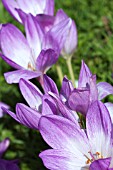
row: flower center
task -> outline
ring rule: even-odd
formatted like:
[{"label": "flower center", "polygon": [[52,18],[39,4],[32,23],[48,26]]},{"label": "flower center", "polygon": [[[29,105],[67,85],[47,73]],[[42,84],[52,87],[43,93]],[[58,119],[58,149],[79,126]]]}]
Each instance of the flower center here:
[{"label": "flower center", "polygon": [[28,69],[34,71],[35,71],[35,69],[29,61],[28,63]]},{"label": "flower center", "polygon": [[89,158],[86,154],[85,156],[87,159],[86,163],[87,165],[98,159],[100,159],[104,157],[98,152],[97,152],[94,154],[90,153],[92,152],[87,152],[90,154],[91,158]]}]

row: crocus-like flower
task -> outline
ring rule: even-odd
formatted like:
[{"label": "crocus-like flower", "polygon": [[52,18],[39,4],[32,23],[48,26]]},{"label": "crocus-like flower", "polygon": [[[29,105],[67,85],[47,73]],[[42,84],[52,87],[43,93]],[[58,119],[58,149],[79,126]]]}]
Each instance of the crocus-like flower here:
[{"label": "crocus-like flower", "polygon": [[85,131],[79,127],[78,122],[74,123],[62,117],[59,117],[54,115],[50,115],[41,117],[39,125],[40,132],[44,139],[53,149],[50,149],[43,152],[39,155],[42,159],[44,164],[48,169],[53,170],[51,169],[58,170],[60,169],[65,170],[112,170],[113,168],[113,148],[111,136],[111,120],[108,111],[103,103],[99,101],[96,101],[90,105],[88,112],[86,116],[86,131]]},{"label": "crocus-like flower", "polygon": [[109,83],[105,82],[101,82],[97,84],[96,83],[96,75],[93,75],[87,66],[84,62],[83,60],[80,72],[78,84],[78,88],[75,88],[70,95],[69,99],[68,100],[68,104],[72,110],[74,110],[78,112],[81,112],[85,116],[88,110],[89,105],[93,102],[97,100],[101,100],[108,95],[113,94],[113,88]]},{"label": "crocus-like flower", "polygon": [[[37,131],[38,127],[38,124],[41,117],[41,116],[50,114],[59,115],[68,119],[74,122],[78,117],[76,113],[71,111],[59,97],[58,95],[58,91],[56,86],[52,79],[51,80],[48,76],[44,75],[44,84],[45,94],[42,94],[42,93],[34,84],[27,80],[21,79],[19,83],[20,89],[23,96],[27,102],[30,107],[27,106],[21,103],[18,103],[16,106],[16,114],[10,111],[11,110],[5,108],[1,108],[6,112],[13,118],[18,122],[30,128],[36,129]],[[61,93],[62,95],[67,94],[69,93],[68,89],[69,89],[67,80],[68,79],[64,78],[63,85],[61,91]],[[51,92],[51,96],[47,93],[48,91]],[[65,87],[65,89],[63,92],[63,87]],[[64,92],[65,90],[66,92],[66,93]]]},{"label": "crocus-like flower", "polygon": [[43,33],[40,27],[33,16],[29,14],[26,19],[25,25],[26,35],[26,40],[24,36],[14,25],[10,24],[3,25],[1,31],[1,36],[0,34],[1,40],[1,49],[3,54],[1,54],[2,58],[9,64],[19,70],[13,72],[5,73],[5,77],[8,83],[18,83],[20,78],[30,79],[36,77],[40,76],[40,75],[45,73],[53,64],[55,64],[58,58],[60,52],[65,40],[67,34],[66,33],[71,23],[71,19],[68,19],[61,23],[55,25],[52,29],[47,32],[47,34],[43,34]]},{"label": "crocus-like flower", "polygon": [[11,161],[5,160],[1,158],[4,153],[7,149],[9,147],[10,141],[7,137],[6,139],[1,142],[0,143],[0,170],[19,170],[19,167],[17,165],[18,161],[17,160],[13,160]]},{"label": "crocus-like flower", "polygon": [[4,6],[11,15],[17,20],[22,23],[22,21],[16,9],[20,9],[21,10],[27,14],[30,13],[35,16],[39,14],[55,15],[54,14],[54,0],[32,0],[32,2],[28,0],[15,0],[17,1],[13,0],[2,0],[2,2]]},{"label": "crocus-like flower", "polygon": [[6,113],[2,111],[4,110],[1,109],[1,107],[5,107],[5,108],[9,109],[9,106],[6,104],[2,102],[0,102],[0,118],[4,116],[3,115]]}]

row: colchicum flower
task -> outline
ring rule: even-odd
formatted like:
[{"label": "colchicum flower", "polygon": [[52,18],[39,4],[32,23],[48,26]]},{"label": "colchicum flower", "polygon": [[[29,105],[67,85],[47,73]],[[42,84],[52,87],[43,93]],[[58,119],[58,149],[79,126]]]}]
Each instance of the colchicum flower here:
[{"label": "colchicum flower", "polygon": [[88,112],[86,116],[86,131],[80,128],[78,122],[74,123],[73,122],[62,117],[60,117],[53,115],[49,115],[41,117],[39,124],[39,129],[44,139],[53,149],[49,149],[39,154],[39,157],[42,158],[44,164],[48,169],[53,170],[51,169],[58,170],[60,169],[65,170],[113,170],[113,148],[111,134],[112,130],[111,125],[111,121],[108,110],[106,108],[104,104],[100,101],[96,101],[90,105]]},{"label": "colchicum flower", "polygon": [[[66,118],[74,122],[78,119],[76,112],[72,112],[65,104],[61,99],[58,93],[58,90],[55,83],[54,84],[53,80],[46,75],[44,75],[44,86],[45,94],[42,94],[42,93],[34,84],[27,80],[21,79],[20,80],[19,84],[21,92],[26,101],[30,107],[26,106],[26,105],[21,103],[17,103],[16,108],[16,114],[12,112],[8,109],[4,107],[1,108],[6,112],[13,118],[18,122],[30,128],[36,129],[37,131],[38,127],[38,124],[41,117],[41,116],[46,115],[58,115]],[[68,97],[69,92],[71,88],[71,83],[68,79],[64,78],[62,85],[61,91],[60,95],[62,95],[63,99],[67,96]],[[49,96],[49,91],[52,94],[50,95]]]},{"label": "colchicum flower", "polygon": [[10,72],[5,74],[6,81],[9,83],[18,83],[20,78],[29,79],[37,77],[42,75],[54,64],[55,64],[58,59],[59,55],[60,52],[64,43],[69,28],[72,21],[68,17],[68,19],[58,24],[57,24],[45,34],[44,34],[39,25],[33,16],[29,14],[27,17],[25,22],[26,38],[24,36],[14,25],[10,24],[3,24],[2,27],[0,34],[1,42],[2,57],[8,64],[17,69],[17,71]]},{"label": "colchicum flower", "polygon": [[17,160],[10,160],[12,161],[2,159],[1,157],[2,157],[4,153],[7,149],[9,147],[10,141],[7,137],[6,139],[1,142],[0,143],[0,170],[19,170],[19,166],[18,168],[17,163],[18,163]]},{"label": "colchicum flower", "polygon": [[81,113],[85,116],[91,103],[97,100],[101,100],[107,96],[108,95],[113,94],[113,86],[106,82],[98,82],[100,83],[96,84],[96,75],[93,75],[87,66],[84,62],[83,60],[82,63],[82,64],[79,77],[78,84],[78,88],[75,88],[70,95],[67,102],[68,102],[68,104],[71,109]]}]

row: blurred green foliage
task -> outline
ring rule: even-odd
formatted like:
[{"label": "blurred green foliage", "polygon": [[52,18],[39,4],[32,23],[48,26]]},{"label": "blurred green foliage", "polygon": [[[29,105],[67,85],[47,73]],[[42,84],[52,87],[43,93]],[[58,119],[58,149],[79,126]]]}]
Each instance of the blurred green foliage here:
[{"label": "blurred green foliage", "polygon": [[[113,74],[113,1],[101,0],[97,0],[93,1],[89,0],[67,0],[63,1],[59,0],[55,0],[55,11],[61,8],[71,17],[75,20],[77,26],[78,32],[78,46],[74,55],[73,56],[73,67],[76,79],[77,81],[81,63],[81,59],[85,60],[86,63],[94,74],[97,74],[97,81],[107,81],[113,85],[112,72]],[[9,137],[11,140],[11,144],[9,149],[5,156],[8,159],[19,158],[21,163],[21,170],[41,170],[45,169],[42,164],[40,159],[38,158],[38,154],[48,146],[43,142],[38,132],[28,129],[19,124],[6,115],[0,121],[0,140],[4,139],[5,137]],[[18,86],[14,84],[10,85],[5,82],[3,75],[6,72],[14,70],[0,58],[0,100],[10,105],[10,106],[13,111],[17,102],[25,102],[20,93]],[[0,1],[0,22],[5,23],[9,22],[14,24],[17,26],[23,31],[23,27],[13,19],[3,7]],[[60,84],[57,75],[55,66],[53,66],[48,72],[47,74],[54,79],[60,89]],[[68,76],[70,78],[63,58],[60,58],[59,61],[60,65],[62,66],[63,74]],[[113,98],[111,95],[108,99],[113,102]],[[36,80],[33,80],[34,83],[37,84]]]}]

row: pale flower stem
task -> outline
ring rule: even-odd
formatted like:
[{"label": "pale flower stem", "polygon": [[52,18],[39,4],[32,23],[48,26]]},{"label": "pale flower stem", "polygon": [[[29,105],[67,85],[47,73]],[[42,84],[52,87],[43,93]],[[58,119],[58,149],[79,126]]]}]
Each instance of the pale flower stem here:
[{"label": "pale flower stem", "polygon": [[43,76],[42,74],[41,76],[37,77],[37,79],[41,85],[44,90]]},{"label": "pale flower stem", "polygon": [[56,64],[56,68],[59,79],[61,84],[62,84],[63,77],[63,73],[61,68],[59,64],[57,62]]},{"label": "pale flower stem", "polygon": [[75,86],[75,81],[74,74],[71,61],[72,57],[68,57],[67,59],[66,57],[66,64],[67,64],[70,76],[71,79],[74,86]]}]

